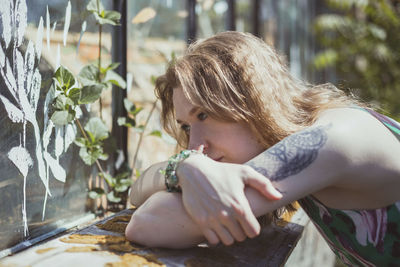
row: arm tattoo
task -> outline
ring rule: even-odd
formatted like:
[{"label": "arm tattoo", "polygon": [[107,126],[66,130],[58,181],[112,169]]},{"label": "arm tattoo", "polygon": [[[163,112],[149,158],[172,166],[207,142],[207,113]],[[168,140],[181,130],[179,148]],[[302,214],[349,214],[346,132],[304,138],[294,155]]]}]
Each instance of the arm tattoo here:
[{"label": "arm tattoo", "polygon": [[319,126],[304,130],[287,137],[247,163],[249,165],[272,181],[279,181],[296,174],[300,172],[311,164],[317,157],[319,149],[323,147],[327,140],[326,130],[330,126]]}]

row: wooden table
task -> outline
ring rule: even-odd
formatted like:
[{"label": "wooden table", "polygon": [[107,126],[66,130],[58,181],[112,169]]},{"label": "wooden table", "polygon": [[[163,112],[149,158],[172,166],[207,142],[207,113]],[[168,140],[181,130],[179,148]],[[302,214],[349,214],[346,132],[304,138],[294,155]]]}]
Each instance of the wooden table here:
[{"label": "wooden table", "polygon": [[[214,247],[208,247],[205,243],[194,248],[178,250],[154,248],[148,248],[127,242],[123,237],[122,231],[112,231],[99,228],[113,221],[119,225],[127,223],[118,219],[120,218],[126,220],[127,216],[132,214],[133,210],[128,209],[81,229],[63,235],[30,248],[26,250],[0,260],[0,266],[38,266],[42,267],[65,266],[72,267],[85,266],[135,266],[132,262],[132,255],[137,255],[137,260],[148,259],[147,267],[157,263],[169,266],[276,266],[283,266],[291,252],[300,238],[304,227],[300,224],[289,222],[282,226],[271,225],[263,228],[260,235],[253,239],[248,239],[243,242],[228,246],[219,245]],[[88,244],[83,238],[76,244],[72,237],[86,237],[86,235],[101,240],[95,244]]]}]

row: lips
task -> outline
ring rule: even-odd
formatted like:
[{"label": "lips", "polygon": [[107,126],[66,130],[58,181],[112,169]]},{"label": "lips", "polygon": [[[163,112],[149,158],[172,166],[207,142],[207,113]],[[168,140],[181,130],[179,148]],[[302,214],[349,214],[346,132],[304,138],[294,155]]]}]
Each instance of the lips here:
[{"label": "lips", "polygon": [[212,159],[219,162],[221,162],[221,161],[223,157],[223,156],[220,157]]}]

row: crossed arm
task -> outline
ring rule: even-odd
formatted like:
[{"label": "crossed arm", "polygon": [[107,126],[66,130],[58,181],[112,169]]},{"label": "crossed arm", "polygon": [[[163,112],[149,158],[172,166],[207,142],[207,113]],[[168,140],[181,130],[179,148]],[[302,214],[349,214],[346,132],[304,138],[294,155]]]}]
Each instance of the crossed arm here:
[{"label": "crossed arm", "polygon": [[[245,225],[240,220],[250,222],[252,218],[245,218],[247,213],[240,201],[240,192],[244,193],[252,215],[258,217],[290,203],[303,197],[334,185],[348,185],[349,180],[360,175],[360,170],[371,165],[375,168],[378,161],[372,154],[380,153],[379,147],[372,144],[366,145],[365,141],[370,137],[353,139],[361,134],[374,136],[383,130],[372,127],[369,134],[362,130],[349,134],[352,121],[342,127],[338,127],[330,123],[321,123],[286,138],[243,165],[217,162],[200,155],[191,156],[180,164],[181,172],[180,181],[183,193],[166,193],[162,178],[155,170],[166,163],[148,169],[147,174],[152,173],[152,178],[135,185],[140,186],[145,194],[132,198],[134,206],[141,204],[134,214],[126,230],[126,235],[129,240],[149,246],[177,248],[191,247],[207,239],[211,244],[220,241],[227,245],[231,244],[236,240],[240,241],[247,237],[258,235],[259,228],[245,229]],[[283,197],[279,199],[266,198],[271,191],[268,185],[268,181],[282,193]],[[247,236],[233,234],[239,226],[245,230]],[[230,183],[241,179],[243,186],[238,188],[235,183]],[[367,181],[363,175],[363,181]],[[360,183],[354,183],[359,187]],[[193,209],[197,205],[198,209]]]},{"label": "crossed arm", "polygon": [[[248,162],[246,166],[242,165],[216,162],[200,155],[191,157],[185,161],[188,169],[195,165],[198,170],[203,170],[205,177],[217,173],[229,175],[235,175],[239,173],[244,177],[250,177],[262,174],[270,179],[274,187],[278,189],[283,195],[281,199],[271,201],[262,194],[263,190],[245,187],[244,192],[253,214],[258,217],[292,202],[306,195],[314,192],[333,183],[337,177],[336,165],[346,166],[344,160],[339,153],[335,153],[335,145],[329,142],[329,125],[310,128],[290,136],[280,142]],[[204,198],[196,199],[193,194],[185,195],[185,191],[190,191],[199,186],[189,179],[181,182],[184,194],[165,192],[161,177],[154,170],[166,164],[162,163],[157,167],[151,168],[146,171],[152,173],[151,178],[146,182],[140,181],[143,191],[147,192],[144,197],[135,199],[135,189],[132,196],[133,204],[140,204],[141,200],[147,198],[143,204],[136,210],[127,228],[126,233],[127,238],[135,242],[150,246],[180,248],[192,246],[204,240],[206,236],[209,241],[216,243],[204,231],[205,225],[215,224],[214,232],[224,232],[223,225],[217,226],[217,221],[230,221],[226,213],[218,214],[219,218],[200,218],[195,222],[185,208],[183,199],[200,202],[209,201],[208,206],[218,208],[218,202],[222,201],[218,195],[212,196],[208,199]],[[226,244],[231,244],[234,240],[229,237],[229,233],[217,235]],[[150,183],[158,187],[151,189],[158,192],[151,194]],[[258,235],[259,229],[249,229],[254,231],[253,236]],[[244,215],[238,206],[239,213]],[[268,192],[268,187],[263,189]]]}]

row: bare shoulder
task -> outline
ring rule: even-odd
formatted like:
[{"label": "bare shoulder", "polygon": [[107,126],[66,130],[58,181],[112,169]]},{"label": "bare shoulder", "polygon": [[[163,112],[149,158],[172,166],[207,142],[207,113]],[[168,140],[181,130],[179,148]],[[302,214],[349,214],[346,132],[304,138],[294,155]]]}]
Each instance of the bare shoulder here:
[{"label": "bare shoulder", "polygon": [[376,149],[379,147],[391,147],[392,149],[397,148],[400,150],[400,142],[386,126],[376,118],[367,112],[360,109],[352,108],[339,108],[328,110],[322,113],[315,124],[327,124],[332,126],[332,134],[337,134],[348,142],[355,145],[360,144],[364,146],[364,144],[366,149],[371,148]]},{"label": "bare shoulder", "polygon": [[[351,108],[330,109],[323,113],[315,123],[317,125],[331,125],[328,133],[329,137],[332,141],[331,146],[336,147],[347,159],[349,168],[335,186],[316,194],[320,199],[326,197],[325,203],[335,199],[331,206],[346,206],[351,200],[356,207],[374,207],[392,203],[399,200],[398,189],[400,186],[400,164],[398,164],[400,156],[400,142],[388,128],[381,122],[369,113],[359,109]],[[328,197],[328,195],[341,195],[342,203],[337,202],[338,198]],[[364,197],[369,194],[369,199]]]}]

